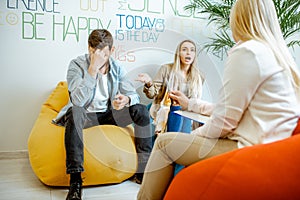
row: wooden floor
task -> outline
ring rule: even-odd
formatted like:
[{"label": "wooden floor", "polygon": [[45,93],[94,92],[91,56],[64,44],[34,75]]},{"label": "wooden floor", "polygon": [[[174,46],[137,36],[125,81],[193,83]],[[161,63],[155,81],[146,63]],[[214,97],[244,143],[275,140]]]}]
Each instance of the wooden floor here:
[{"label": "wooden floor", "polygon": [[[40,182],[31,169],[30,164],[28,158],[20,158],[16,159],[0,159],[0,200],[65,200],[68,190],[67,188],[55,188],[46,186]],[[131,181],[126,181],[120,184],[105,186],[99,186],[84,188],[83,190],[84,196],[83,200],[135,200],[138,191],[141,186]]]}]

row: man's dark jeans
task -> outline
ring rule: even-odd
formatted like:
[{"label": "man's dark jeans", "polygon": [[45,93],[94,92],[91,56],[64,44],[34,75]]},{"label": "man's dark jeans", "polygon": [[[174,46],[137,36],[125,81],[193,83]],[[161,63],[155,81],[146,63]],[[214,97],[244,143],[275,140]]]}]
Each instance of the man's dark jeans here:
[{"label": "man's dark jeans", "polygon": [[121,127],[125,127],[130,124],[134,123],[135,144],[138,155],[138,168],[137,173],[143,173],[147,162],[151,152],[153,144],[153,139],[152,134],[150,130],[150,120],[149,113],[145,105],[140,104],[136,104],[129,107],[125,107],[121,110],[109,110],[103,113],[87,113],[85,109],[81,107],[75,106],[69,109],[66,115],[66,123],[65,138],[66,160],[67,174],[79,172],[84,172],[83,163],[83,129],[98,125],[102,125],[107,124],[116,125]]}]

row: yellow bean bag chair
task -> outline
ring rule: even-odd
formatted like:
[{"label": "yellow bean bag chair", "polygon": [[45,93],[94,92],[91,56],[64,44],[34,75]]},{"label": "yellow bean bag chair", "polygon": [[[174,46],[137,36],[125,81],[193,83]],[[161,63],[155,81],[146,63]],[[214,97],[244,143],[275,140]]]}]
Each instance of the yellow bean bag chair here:
[{"label": "yellow bean bag chair", "polygon": [[[83,181],[83,186],[115,183],[119,183],[131,177],[137,171],[137,156],[134,143],[131,136],[133,136],[133,128],[130,126],[123,128],[111,125],[100,125],[83,130],[84,144],[84,166],[85,172],[82,173]],[[69,177],[66,173],[65,160],[66,160],[64,144],[64,132],[65,128],[52,124],[51,120],[56,116],[59,111],[68,101],[68,91],[66,82],[60,82],[46,101],[42,106],[41,111],[33,127],[28,140],[28,149],[31,166],[37,177],[45,184],[51,186],[69,186]]]}]

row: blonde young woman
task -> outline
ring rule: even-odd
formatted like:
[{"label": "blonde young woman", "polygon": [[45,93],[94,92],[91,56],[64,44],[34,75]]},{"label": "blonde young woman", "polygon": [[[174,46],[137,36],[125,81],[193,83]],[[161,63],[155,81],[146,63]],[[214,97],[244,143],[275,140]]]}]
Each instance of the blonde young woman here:
[{"label": "blonde young woman", "polygon": [[[151,78],[148,74],[143,73],[138,75],[137,81],[145,83],[144,90],[143,90],[147,97],[154,100],[151,106],[150,111],[151,116],[155,119],[157,115],[157,112],[160,107],[160,103],[162,100],[165,93],[165,88],[169,91],[180,91],[188,98],[200,98],[202,93],[202,84],[203,80],[200,73],[196,63],[197,59],[196,46],[194,42],[190,40],[183,40],[177,47],[173,63],[162,65],[158,72],[153,80]],[[167,125],[167,131],[172,131],[190,133],[191,131],[191,120],[180,116],[173,113],[175,111],[181,109],[181,107],[176,101],[172,101],[168,118]],[[164,130],[157,129],[159,134]]]},{"label": "blonde young woman", "polygon": [[[146,172],[138,196],[138,200],[162,199],[173,177],[174,163],[185,165],[190,165],[201,160],[242,147],[273,142],[290,137],[299,117],[300,87],[300,76],[295,63],[291,56],[283,38],[280,28],[274,5],[272,0],[237,0],[231,11],[230,24],[233,36],[237,44],[230,51],[225,65],[222,91],[218,102],[212,111],[211,118],[206,124],[193,131],[192,134],[166,133],[157,138],[146,168]],[[171,97],[180,103],[182,108],[199,112],[211,109],[211,105],[192,99],[187,99],[178,92],[174,92]]]},{"label": "blonde young woman", "polygon": [[[202,85],[204,80],[197,66],[197,51],[195,43],[190,40],[184,40],[178,44],[174,58],[174,62],[168,64],[162,65],[153,80],[151,78],[148,74],[143,73],[138,75],[137,81],[139,81],[145,84],[143,91],[147,97],[154,100],[152,104],[151,103],[150,114],[155,122],[155,133],[158,134],[163,133],[165,129],[169,132],[175,132],[190,133],[192,128],[192,120],[181,116],[173,112],[181,110],[181,106],[175,101],[171,102],[170,110],[168,114],[164,113],[157,114],[160,107],[160,103],[168,91],[180,91],[184,97],[200,99],[202,94]],[[176,165],[174,172],[175,176],[184,166],[182,165]],[[163,127],[166,122],[166,128]],[[167,117],[167,119],[163,118]]]}]

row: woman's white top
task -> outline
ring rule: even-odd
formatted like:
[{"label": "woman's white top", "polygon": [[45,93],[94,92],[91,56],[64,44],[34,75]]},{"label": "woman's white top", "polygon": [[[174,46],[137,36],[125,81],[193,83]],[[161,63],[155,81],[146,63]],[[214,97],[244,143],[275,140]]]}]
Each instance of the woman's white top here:
[{"label": "woman's white top", "polygon": [[188,110],[196,112],[201,112],[207,114],[211,114],[211,118],[204,126],[200,127],[191,133],[210,138],[227,138],[238,141],[238,146],[241,147],[264,143],[272,142],[290,137],[297,123],[299,115],[299,105],[297,105],[296,95],[290,79],[284,69],[278,63],[272,52],[267,46],[260,42],[253,40],[238,44],[232,48],[228,56],[224,71],[223,84],[217,104],[213,105],[199,100],[193,99],[190,100]]}]

